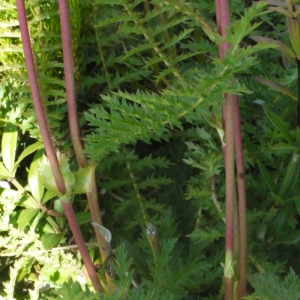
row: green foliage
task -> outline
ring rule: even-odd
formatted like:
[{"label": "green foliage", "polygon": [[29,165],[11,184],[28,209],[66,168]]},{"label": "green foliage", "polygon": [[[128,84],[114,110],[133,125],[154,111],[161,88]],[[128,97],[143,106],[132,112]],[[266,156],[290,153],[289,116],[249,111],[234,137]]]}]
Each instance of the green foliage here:
[{"label": "green foliage", "polygon": [[[222,116],[223,93],[234,93],[240,96],[248,201],[249,258],[250,282],[256,292],[244,299],[298,299],[299,266],[282,281],[299,250],[299,130],[295,130],[296,66],[286,69],[274,45],[260,39],[257,45],[247,39],[248,34],[281,38],[286,27],[284,18],[277,14],[267,14],[265,2],[258,2],[244,11],[241,1],[230,1],[233,23],[228,29],[227,40],[232,46],[224,60],[218,60],[218,46],[223,40],[217,33],[214,17],[214,6],[206,1],[114,1],[70,1],[77,96],[85,150],[94,166],[78,170],[68,137],[59,20],[56,1],[26,1],[29,26],[41,90],[55,144],[61,154],[61,168],[68,187],[67,201],[72,199],[85,241],[93,243],[91,217],[81,194],[88,192],[87,187],[95,171],[104,225],[112,234],[112,247],[116,249],[115,257],[101,263],[98,249],[90,245],[89,251],[103,283],[107,264],[114,269],[117,291],[109,296],[93,294],[88,287],[77,250],[71,251],[72,237],[63,214],[60,197],[48,164],[43,157],[43,148],[33,112],[13,2],[1,3],[0,55],[1,143],[0,177],[2,184],[10,187],[0,189],[0,296],[21,299],[23,289],[31,299],[211,299],[223,299],[222,283],[224,252],[224,201],[225,181],[221,146],[225,141]],[[154,251],[145,229],[149,223],[155,224],[160,251]],[[264,88],[266,81],[271,89]]]},{"label": "green foliage", "polygon": [[253,299],[262,300],[280,300],[278,299],[287,300],[294,300],[299,299],[300,295],[300,291],[299,287],[300,279],[291,268],[289,273],[283,280],[274,274],[270,273],[266,274],[250,274],[249,279],[251,284],[256,292],[249,296],[243,298],[249,300]]}]

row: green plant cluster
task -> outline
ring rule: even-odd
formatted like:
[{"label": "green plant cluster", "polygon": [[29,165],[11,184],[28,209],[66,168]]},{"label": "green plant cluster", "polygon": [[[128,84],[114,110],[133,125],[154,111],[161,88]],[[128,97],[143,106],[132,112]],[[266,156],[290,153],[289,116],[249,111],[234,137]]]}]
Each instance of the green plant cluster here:
[{"label": "green plant cluster", "polygon": [[[91,219],[81,188],[72,190],[72,202],[93,262],[102,282],[108,269],[112,270],[117,289],[110,295],[92,293],[86,273],[64,216],[61,201],[43,174],[46,170],[42,144],[31,99],[14,1],[0,2],[0,106],[1,150],[0,171],[0,299],[187,299],[220,299],[224,298],[223,277],[225,214],[224,196],[225,184],[222,145],[225,141],[222,116],[223,94],[232,93],[240,96],[248,204],[248,247],[249,295],[244,299],[299,299],[299,266],[294,263],[299,251],[299,144],[300,134],[296,124],[297,65],[276,49],[276,43],[254,42],[248,35],[276,38],[287,44],[285,15],[269,10],[263,1],[246,8],[242,1],[231,1],[232,21],[226,40],[232,45],[223,61],[218,58],[218,46],[224,39],[219,36],[214,22],[215,8],[211,1],[103,0],[87,1],[69,0],[71,17],[77,99],[80,122],[86,154],[96,169],[97,184],[104,225],[112,234],[112,248],[117,250],[106,262],[101,262],[90,223]],[[88,175],[78,171],[68,134],[66,98],[61,47],[59,18],[56,1],[27,0],[26,4],[29,26],[42,97],[57,150],[72,184],[85,181]],[[156,247],[150,242],[149,223],[155,226]]]}]

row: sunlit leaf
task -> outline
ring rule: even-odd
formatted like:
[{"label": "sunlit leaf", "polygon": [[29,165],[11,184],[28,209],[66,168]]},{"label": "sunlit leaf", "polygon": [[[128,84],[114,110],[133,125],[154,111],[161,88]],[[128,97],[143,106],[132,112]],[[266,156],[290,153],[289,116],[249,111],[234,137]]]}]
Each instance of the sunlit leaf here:
[{"label": "sunlit leaf", "polygon": [[44,144],[40,141],[39,141],[32,144],[25,148],[19,156],[16,162],[15,163],[13,170],[14,172],[14,174],[16,170],[22,160],[29,155],[38,150],[44,148]]},{"label": "sunlit leaf", "polygon": [[44,188],[41,182],[38,170],[39,164],[42,158],[43,150],[39,150],[34,157],[29,169],[28,178],[28,182],[32,196],[38,201],[40,201],[41,200],[43,196]]},{"label": "sunlit leaf", "polygon": [[19,228],[22,232],[26,226],[30,224],[39,212],[39,210],[37,209],[31,208],[27,208],[23,210],[22,211],[18,217],[18,221]]},{"label": "sunlit leaf", "polygon": [[54,247],[58,246],[60,242],[64,236],[64,233],[59,234],[45,233],[41,236],[41,241],[44,249],[47,250],[51,249]]},{"label": "sunlit leaf", "polygon": [[2,159],[4,164],[8,171],[12,174],[14,165],[16,150],[17,146],[18,132],[18,127],[10,123],[6,123],[5,130],[2,137]]}]

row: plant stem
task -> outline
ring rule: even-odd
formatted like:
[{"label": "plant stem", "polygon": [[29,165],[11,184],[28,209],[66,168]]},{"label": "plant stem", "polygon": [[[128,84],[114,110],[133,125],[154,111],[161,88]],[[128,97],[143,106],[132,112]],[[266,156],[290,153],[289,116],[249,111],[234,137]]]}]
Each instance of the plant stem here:
[{"label": "plant stem", "polygon": [[76,243],[77,245],[83,261],[88,273],[90,279],[94,287],[95,291],[99,291],[100,289],[103,293],[103,290],[101,286],[96,272],[94,266],[91,261],[88,251],[79,226],[75,216],[75,214],[72,206],[71,203],[62,201],[62,204],[70,227]]},{"label": "plant stem", "polygon": [[296,59],[297,67],[298,79],[297,77],[298,85],[298,99],[297,116],[297,127],[300,128],[300,60],[298,59]]},{"label": "plant stem", "polygon": [[[83,144],[81,138],[76,102],[75,90],[74,69],[72,45],[72,37],[71,33],[69,12],[67,0],[58,0],[59,10],[60,15],[61,33],[63,53],[64,68],[66,87],[66,96],[67,100],[70,135],[73,146],[79,167],[84,168],[88,167],[87,159],[83,151]],[[103,224],[97,195],[97,189],[95,177],[95,166],[92,167],[94,173],[87,193],[87,197],[92,219],[93,222],[101,225]],[[106,243],[103,237],[95,227],[95,232],[103,263],[109,255],[104,249],[106,248]],[[106,273],[105,273],[108,285],[112,293],[115,289],[115,286],[110,276]]]},{"label": "plant stem", "polygon": [[235,145],[236,163],[237,175],[238,195],[239,217],[239,227],[240,231],[239,238],[239,282],[238,291],[239,299],[245,296],[247,292],[246,287],[247,289],[247,226],[246,203],[246,190],[245,175],[243,154],[242,139],[241,129],[240,114],[237,95],[233,95],[234,107],[234,115]]},{"label": "plant stem", "polygon": [[[58,190],[64,195],[66,192],[66,187],[60,168],[55,151],[47,121],[44,109],[42,105],[33,58],[29,34],[27,21],[24,0],[16,0],[20,29],[28,75],[33,101],[37,117],[38,125],[39,125],[45,149]],[[62,202],[67,219],[84,262],[91,280],[93,284],[95,291],[99,291],[101,287],[97,274],[90,258],[78,224],[71,204],[67,202]]]},{"label": "plant stem", "polygon": [[227,94],[225,102],[225,121],[226,143],[225,159],[226,165],[225,171],[226,177],[226,226],[225,249],[225,266],[224,270],[225,282],[225,300],[233,300],[234,274],[234,210],[235,188],[234,156],[234,134],[233,111],[233,98],[231,94]]},{"label": "plant stem", "polygon": [[24,53],[29,82],[33,100],[34,108],[36,113],[37,119],[45,149],[55,180],[58,189],[62,194],[66,194],[66,189],[59,165],[56,155],[45,113],[42,103],[35,70],[33,57],[29,34],[26,15],[24,1],[20,0],[16,0],[21,35]]},{"label": "plant stem", "polygon": [[[237,226],[239,222],[237,214],[238,214],[235,185],[234,158],[235,143],[238,147],[237,151],[239,154],[239,163],[243,162],[240,156],[242,154],[241,149],[241,135],[235,136],[235,127],[240,121],[238,111],[238,106],[237,97],[227,93],[225,96],[225,107],[224,109],[225,125],[226,145],[224,150],[225,158],[226,190],[226,226],[225,249],[225,265],[224,269],[225,283],[225,300],[232,300],[236,298],[236,290],[234,284],[234,259],[240,247],[235,247],[234,234],[239,241],[239,245],[246,240],[239,236],[245,232],[246,228],[245,225],[242,232],[237,228],[235,230],[235,221]],[[227,34],[226,29],[230,23],[228,0],[215,0],[217,25],[219,34],[225,38]],[[230,46],[228,42],[223,42],[219,47],[219,56],[222,60],[225,57],[226,53]],[[243,169],[238,168],[238,174],[244,174]],[[239,191],[239,195],[244,193],[240,191],[244,187],[240,184]],[[241,271],[239,268],[239,273],[245,274],[244,265]],[[241,209],[243,217],[245,217],[245,207]],[[243,288],[238,287],[238,293],[243,293]],[[243,251],[245,251],[246,243],[243,246]],[[245,198],[240,202],[245,204]],[[236,130],[240,130],[240,125]],[[244,225],[245,220],[241,220]],[[242,257],[243,260],[245,252],[244,252]],[[242,283],[243,287],[246,285]]]},{"label": "plant stem", "polygon": [[74,69],[73,59],[72,42],[68,4],[66,0],[59,0],[58,3],[60,16],[61,34],[63,53],[64,69],[66,89],[66,95],[68,110],[70,136],[79,166],[83,168],[87,166],[87,162],[86,157],[83,152],[83,146],[82,142],[78,117],[76,102],[75,88]]}]

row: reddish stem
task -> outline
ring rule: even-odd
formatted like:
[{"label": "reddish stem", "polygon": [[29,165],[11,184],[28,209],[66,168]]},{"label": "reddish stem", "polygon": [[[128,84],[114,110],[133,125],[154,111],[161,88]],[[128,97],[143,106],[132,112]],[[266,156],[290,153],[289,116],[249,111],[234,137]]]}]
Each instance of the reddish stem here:
[{"label": "reddish stem", "polygon": [[[50,130],[48,124],[42,103],[39,90],[32,52],[25,9],[24,0],[16,0],[20,29],[28,75],[33,101],[37,117],[38,125],[39,125],[46,152],[57,187],[61,194],[66,194],[66,187],[60,168],[52,141]],[[95,291],[99,291],[101,287],[98,277],[88,253],[87,249],[78,224],[71,204],[66,202],[62,202],[67,219],[71,229],[89,275],[94,287]]]},{"label": "reddish stem", "polygon": [[30,40],[27,21],[24,0],[16,0],[19,22],[20,29],[24,52],[25,60],[33,101],[34,107],[36,114],[38,123],[41,133],[46,152],[55,180],[58,189],[62,194],[66,194],[66,189],[59,165],[54,148],[49,128],[44,109],[42,103],[39,89],[37,79]]},{"label": "reddish stem", "polygon": [[246,295],[247,291],[247,226],[246,203],[246,190],[245,175],[243,154],[242,137],[241,129],[240,114],[237,95],[233,95],[234,107],[234,113],[235,147],[236,160],[237,178],[238,191],[239,213],[239,224],[240,228],[239,243],[240,241],[239,250],[239,279],[238,294],[240,300]]},{"label": "reddish stem", "polygon": [[68,1],[64,0],[58,0],[59,10],[60,15],[61,35],[63,52],[64,70],[65,79],[66,87],[66,96],[67,100],[68,112],[70,135],[75,153],[79,165],[82,169],[87,166],[87,162],[86,157],[83,151],[83,144],[82,144],[80,128],[78,117],[76,101],[74,71],[71,30],[68,5]]},{"label": "reddish stem", "polygon": [[103,291],[93,264],[91,260],[84,241],[80,228],[76,219],[75,214],[73,208],[71,204],[67,202],[62,202],[64,210],[66,216],[74,238],[77,245],[83,261],[88,273],[90,279],[96,292],[100,290]]}]

